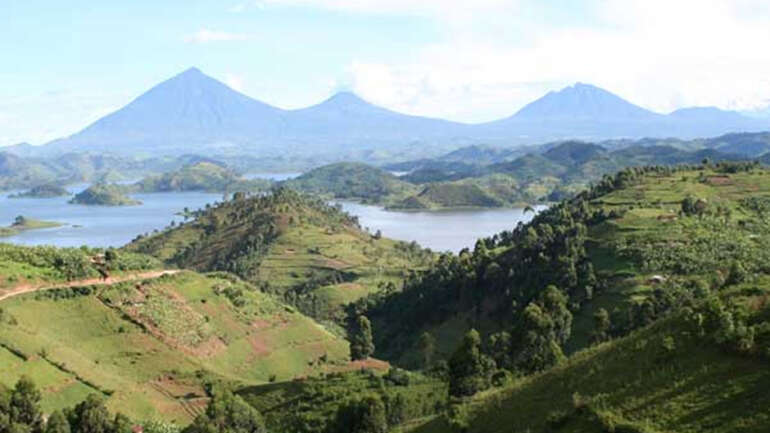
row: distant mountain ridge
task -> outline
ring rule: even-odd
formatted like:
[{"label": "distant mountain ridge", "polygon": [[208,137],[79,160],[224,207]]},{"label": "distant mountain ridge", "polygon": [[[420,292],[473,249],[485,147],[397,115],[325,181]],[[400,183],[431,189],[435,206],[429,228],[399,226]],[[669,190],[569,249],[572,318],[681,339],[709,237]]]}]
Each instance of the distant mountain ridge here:
[{"label": "distant mountain ridge", "polygon": [[593,85],[580,83],[549,93],[524,107],[510,117],[481,124],[466,124],[439,119],[403,114],[371,104],[351,92],[341,92],[316,105],[296,110],[283,110],[239,93],[195,68],[191,68],[149,89],[122,108],[100,119],[72,136],[56,140],[42,147],[23,145],[12,146],[4,150],[24,156],[49,156],[72,152],[93,151],[144,157],[163,155],[176,156],[193,153],[212,155],[250,155],[262,157],[323,155],[328,159],[371,161],[392,158],[436,156],[464,146],[476,144],[520,145],[567,139],[597,140],[617,138],[664,137],[690,138],[770,129],[770,120],[745,117],[739,113],[710,107],[685,108],[667,115],[655,113],[635,105],[612,93]]},{"label": "distant mountain ridge", "polygon": [[516,120],[541,120],[548,119],[552,120],[563,119],[638,120],[647,121],[658,119],[661,115],[632,104],[616,95],[593,85],[581,83],[577,83],[556,92],[552,91],[544,96],[526,105],[513,116]]}]

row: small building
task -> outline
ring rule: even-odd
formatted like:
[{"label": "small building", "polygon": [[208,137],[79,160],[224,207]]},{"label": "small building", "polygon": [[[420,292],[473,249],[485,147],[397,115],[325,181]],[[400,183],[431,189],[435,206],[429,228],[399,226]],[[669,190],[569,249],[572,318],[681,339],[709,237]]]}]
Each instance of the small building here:
[{"label": "small building", "polygon": [[666,281],[665,277],[661,275],[652,275],[647,281],[648,284],[660,284]]}]

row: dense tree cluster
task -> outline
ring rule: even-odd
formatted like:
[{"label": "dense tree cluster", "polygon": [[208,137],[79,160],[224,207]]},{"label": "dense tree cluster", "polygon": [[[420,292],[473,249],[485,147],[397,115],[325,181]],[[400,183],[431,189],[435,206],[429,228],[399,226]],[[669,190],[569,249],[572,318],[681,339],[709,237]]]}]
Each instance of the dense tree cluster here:
[{"label": "dense tree cluster", "polygon": [[244,401],[241,397],[226,390],[222,390],[215,393],[208,405],[204,414],[197,417],[182,433],[267,433],[265,423],[261,414],[253,407]]},{"label": "dense tree cluster", "polygon": [[125,416],[121,414],[112,416],[105,407],[102,399],[94,394],[89,395],[86,399],[73,407],[51,413],[46,420],[40,407],[41,393],[30,379],[22,377],[10,391],[4,393],[0,391],[0,433],[131,433],[132,422]]}]

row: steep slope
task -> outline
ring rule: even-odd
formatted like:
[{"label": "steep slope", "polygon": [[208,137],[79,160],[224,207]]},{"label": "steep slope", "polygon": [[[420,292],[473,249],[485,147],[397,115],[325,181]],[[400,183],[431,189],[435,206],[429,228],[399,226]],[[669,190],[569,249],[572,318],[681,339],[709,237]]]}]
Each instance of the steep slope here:
[{"label": "steep slope", "polygon": [[591,119],[598,122],[626,120],[635,121],[646,121],[656,119],[659,115],[635,105],[610,92],[590,84],[576,83],[557,92],[550,92],[539,99],[528,104],[517,112],[512,119],[542,122],[546,121],[586,119]]},{"label": "steep slope", "polygon": [[237,92],[195,68],[191,68],[155,86],[119,110],[99,120],[73,136],[57,140],[35,150],[37,154],[59,154],[71,151],[90,151],[139,156],[178,155],[192,152],[221,155],[243,155],[256,153],[260,156],[281,157],[285,156],[332,155],[339,159],[344,155],[356,155],[360,158],[374,151],[391,152],[390,145],[406,151],[413,142],[429,141],[442,148],[447,147],[435,140],[467,136],[468,126],[450,121],[401,114],[373,105],[348,92],[339,93],[319,104],[302,109],[287,111],[269,105]]},{"label": "steep slope", "polygon": [[58,151],[82,151],[86,150],[152,156],[161,154],[186,153],[198,146],[205,145],[205,149],[222,151],[235,144],[255,144],[281,130],[282,125],[281,110],[248,97],[203,74],[199,69],[191,68],[157,85],[117,111],[97,121],[77,134],[48,145]]},{"label": "steep slope", "polygon": [[50,290],[13,297],[2,302],[3,314],[0,323],[0,384],[12,385],[23,374],[32,377],[43,390],[43,408],[48,411],[74,405],[93,392],[105,398],[110,409],[122,412],[136,419],[160,419],[185,423],[201,412],[208,399],[207,389],[218,381],[254,385],[276,379],[285,380],[323,372],[349,369],[348,344],[305,316],[229,274],[200,275],[190,271],[147,280]]},{"label": "steep slope", "polygon": [[[764,390],[770,385],[770,371],[766,366],[767,333],[748,344],[749,349],[738,349],[729,342],[714,341],[720,327],[712,323],[699,328],[694,318],[709,316],[708,306],[695,306],[696,312],[677,314],[629,336],[578,353],[562,364],[543,373],[519,380],[509,386],[478,396],[454,412],[459,415],[455,419],[438,418],[410,431],[424,433],[447,433],[463,431],[468,433],[517,432],[617,432],[642,433],[703,431],[714,432],[764,432],[770,428],[767,409],[770,397]],[[762,280],[762,289],[741,287],[723,295],[738,305],[748,305],[748,315],[755,329],[767,329],[767,307],[764,301],[768,295],[767,280]]]},{"label": "steep slope", "polygon": [[194,212],[194,220],[147,238],[140,238],[127,246],[127,250],[149,254],[176,266],[204,271],[220,270],[233,272],[261,287],[264,291],[276,294],[315,318],[332,321],[342,317],[341,306],[390,284],[399,284],[408,272],[420,268],[432,260],[432,255],[416,246],[383,238],[363,231],[355,218],[324,202],[286,189],[277,189],[270,194],[251,197],[237,195],[234,199],[205,210]]}]

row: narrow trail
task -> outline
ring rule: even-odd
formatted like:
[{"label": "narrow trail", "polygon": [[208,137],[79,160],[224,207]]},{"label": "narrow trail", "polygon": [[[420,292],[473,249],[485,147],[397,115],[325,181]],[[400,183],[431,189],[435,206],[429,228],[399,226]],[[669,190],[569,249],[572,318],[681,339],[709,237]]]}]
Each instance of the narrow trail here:
[{"label": "narrow trail", "polygon": [[105,279],[99,278],[84,279],[48,285],[22,285],[14,287],[8,292],[0,294],[0,302],[9,298],[20,295],[40,291],[81,286],[104,285],[110,285],[123,282],[158,278],[165,275],[172,275],[181,271],[179,270],[162,270],[130,274],[113,277],[109,277]]}]

